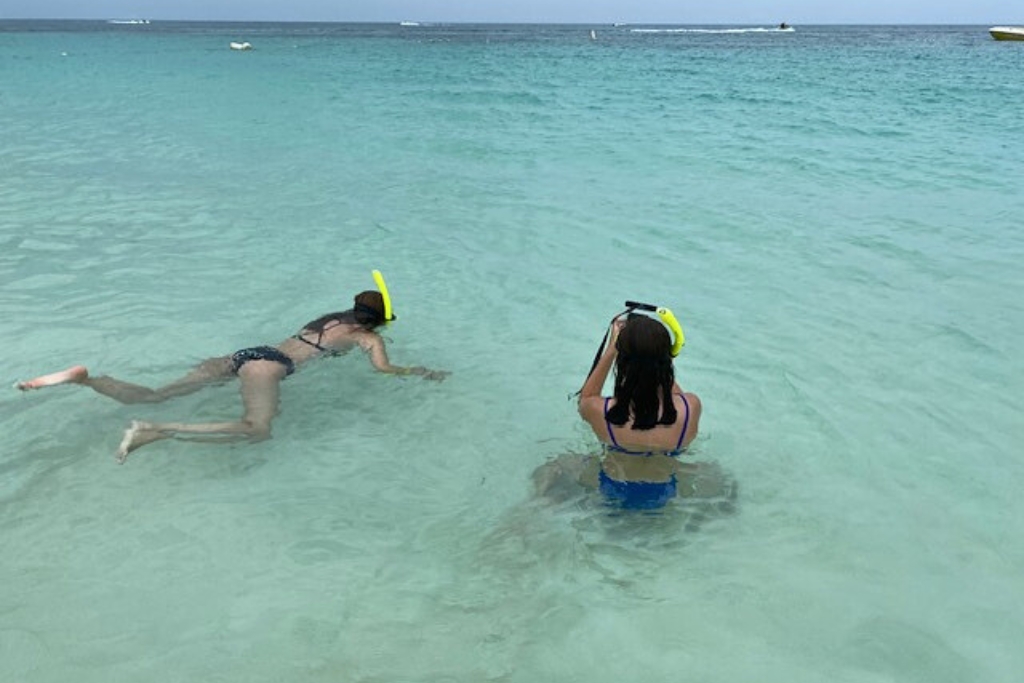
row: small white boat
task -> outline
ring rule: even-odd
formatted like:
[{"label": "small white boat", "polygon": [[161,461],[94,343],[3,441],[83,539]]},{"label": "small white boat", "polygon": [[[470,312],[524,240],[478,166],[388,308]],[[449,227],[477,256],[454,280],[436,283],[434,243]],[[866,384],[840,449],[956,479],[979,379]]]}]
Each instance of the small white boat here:
[{"label": "small white boat", "polygon": [[995,40],[1010,41],[1024,41],[1024,27],[997,26],[989,29],[990,34]]},{"label": "small white boat", "polygon": [[231,42],[229,45],[230,49],[234,50],[243,51],[252,50],[251,44],[247,42]]}]

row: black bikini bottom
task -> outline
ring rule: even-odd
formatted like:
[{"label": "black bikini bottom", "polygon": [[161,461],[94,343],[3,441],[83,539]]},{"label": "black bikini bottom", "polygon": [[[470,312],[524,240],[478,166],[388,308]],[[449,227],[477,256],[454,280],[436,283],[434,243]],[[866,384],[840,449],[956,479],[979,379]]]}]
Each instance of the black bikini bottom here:
[{"label": "black bikini bottom", "polygon": [[292,374],[295,369],[294,362],[291,358],[274,347],[268,346],[259,346],[239,350],[230,356],[232,364],[232,370],[236,375],[240,368],[247,362],[255,360],[263,360],[277,362],[285,366],[287,375]]}]

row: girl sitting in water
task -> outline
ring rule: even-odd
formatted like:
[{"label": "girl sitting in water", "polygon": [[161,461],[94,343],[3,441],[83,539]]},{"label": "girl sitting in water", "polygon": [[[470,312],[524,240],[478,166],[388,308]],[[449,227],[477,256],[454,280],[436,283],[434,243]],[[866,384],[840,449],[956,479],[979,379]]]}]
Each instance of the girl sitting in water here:
[{"label": "girl sitting in water", "polygon": [[[697,435],[702,406],[698,396],[683,391],[675,381],[672,355],[673,341],[667,329],[660,321],[645,315],[630,313],[624,320],[621,316],[613,321],[608,343],[580,392],[578,411],[605,447],[603,456],[555,460],[540,467],[532,476],[537,492],[548,497],[558,497],[570,478],[587,487],[599,489],[610,503],[624,508],[653,509],[662,507],[679,494],[678,479],[697,467],[684,465],[676,459]],[[600,392],[614,362],[616,371],[613,397],[603,397]]]},{"label": "girl sitting in water", "polygon": [[117,458],[122,464],[131,452],[152,442],[168,438],[223,443],[245,440],[258,441],[270,438],[272,421],[278,411],[280,382],[300,365],[318,356],[344,353],[358,346],[368,353],[372,366],[382,373],[419,375],[426,379],[442,380],[450,373],[422,368],[393,366],[388,359],[383,338],[375,331],[378,326],[394,318],[380,291],[365,291],[355,296],[353,309],[325,315],[304,325],[298,333],[274,346],[260,346],[243,349],[232,354],[203,361],[185,376],[161,388],[153,389],[105,376],[91,376],[86,367],[80,365],[15,384],[16,389],[28,390],[68,383],[83,385],[123,403],[156,403],[195,392],[208,384],[222,382],[235,376],[239,377],[244,413],[238,421],[202,424],[131,422],[117,451]]}]

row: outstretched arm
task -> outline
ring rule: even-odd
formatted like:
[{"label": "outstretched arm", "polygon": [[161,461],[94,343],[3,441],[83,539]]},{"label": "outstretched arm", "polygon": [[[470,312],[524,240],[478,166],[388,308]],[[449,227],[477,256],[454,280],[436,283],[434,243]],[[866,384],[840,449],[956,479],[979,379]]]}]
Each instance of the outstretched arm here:
[{"label": "outstretched arm", "polygon": [[375,369],[386,374],[405,375],[418,375],[428,379],[441,381],[446,378],[451,372],[431,370],[421,366],[414,366],[408,367],[393,365],[387,355],[383,339],[378,334],[368,334],[359,341],[360,345],[369,355],[370,362]]}]

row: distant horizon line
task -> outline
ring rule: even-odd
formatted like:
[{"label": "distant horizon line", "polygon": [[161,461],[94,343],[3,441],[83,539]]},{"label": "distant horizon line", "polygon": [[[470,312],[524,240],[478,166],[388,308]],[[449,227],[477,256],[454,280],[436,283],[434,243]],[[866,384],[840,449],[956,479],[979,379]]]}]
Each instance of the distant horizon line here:
[{"label": "distant horizon line", "polygon": [[[433,25],[483,25],[506,26],[602,26],[619,27],[645,25],[650,26],[742,26],[756,25],[779,26],[777,22],[703,22],[625,21],[621,22],[555,21],[542,22],[530,21],[479,21],[457,20],[367,20],[283,19],[217,19],[177,18],[173,19],[124,16],[108,17],[0,17],[0,22],[62,21],[112,22],[125,21],[179,23],[226,23],[271,24],[289,23],[302,24],[353,24],[376,25],[404,25],[410,28]],[[983,26],[996,25],[989,22],[968,23],[922,22],[878,23],[874,22],[816,22],[804,23],[784,21],[787,26],[949,26]]]}]

